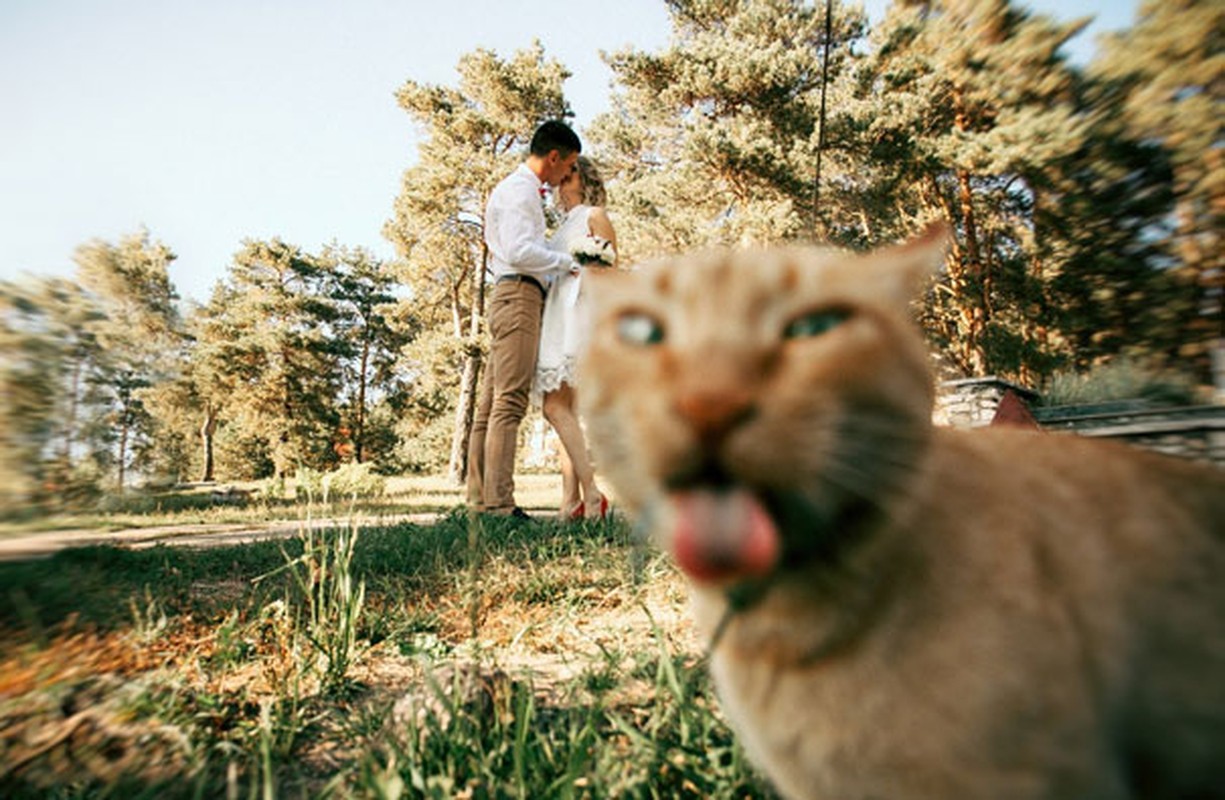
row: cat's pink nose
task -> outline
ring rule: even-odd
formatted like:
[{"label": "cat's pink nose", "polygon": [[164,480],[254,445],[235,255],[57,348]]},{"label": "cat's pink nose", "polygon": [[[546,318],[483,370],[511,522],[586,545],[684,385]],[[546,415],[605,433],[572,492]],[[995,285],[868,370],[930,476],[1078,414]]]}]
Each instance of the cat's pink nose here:
[{"label": "cat's pink nose", "polygon": [[699,437],[708,445],[717,444],[734,428],[752,416],[753,412],[752,398],[749,392],[729,390],[725,391],[694,391],[680,396],[675,403],[675,408],[680,417],[690,424]]}]

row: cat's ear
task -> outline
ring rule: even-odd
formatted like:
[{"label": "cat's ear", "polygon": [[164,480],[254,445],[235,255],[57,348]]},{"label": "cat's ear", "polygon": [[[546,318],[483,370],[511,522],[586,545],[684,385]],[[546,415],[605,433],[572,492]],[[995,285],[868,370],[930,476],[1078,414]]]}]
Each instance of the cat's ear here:
[{"label": "cat's ear", "polygon": [[887,266],[890,273],[892,294],[899,302],[908,303],[921,292],[926,283],[943,269],[950,236],[949,226],[943,221],[936,221],[931,223],[917,236],[899,244],[876,251],[871,259]]}]

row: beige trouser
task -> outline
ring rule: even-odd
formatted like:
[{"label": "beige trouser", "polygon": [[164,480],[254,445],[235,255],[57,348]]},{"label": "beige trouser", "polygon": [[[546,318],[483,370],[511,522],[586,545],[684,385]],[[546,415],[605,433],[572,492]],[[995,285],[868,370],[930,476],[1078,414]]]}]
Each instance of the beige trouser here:
[{"label": "beige trouser", "polygon": [[491,343],[489,358],[482,385],[481,397],[474,419],[469,443],[467,486],[469,504],[479,511],[503,514],[513,511],[515,456],[519,426],[528,408],[530,391],[536,367],[544,299],[538,286],[524,282],[501,282],[495,284],[488,314]]}]

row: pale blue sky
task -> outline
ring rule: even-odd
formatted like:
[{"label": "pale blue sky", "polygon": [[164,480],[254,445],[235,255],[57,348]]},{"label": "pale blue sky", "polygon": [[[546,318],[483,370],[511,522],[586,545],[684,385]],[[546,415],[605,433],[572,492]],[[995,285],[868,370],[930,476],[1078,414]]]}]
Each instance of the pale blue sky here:
[{"label": "pale blue sky", "polygon": [[[326,242],[366,246],[382,258],[394,255],[379,233],[398,189],[401,173],[416,159],[412,125],[392,96],[405,79],[454,85],[457,58],[476,47],[489,47],[505,57],[537,39],[575,75],[565,85],[580,130],[607,107],[611,75],[597,53],[626,46],[654,51],[668,42],[669,25],[663,0],[617,0],[519,3],[508,0],[348,0],[0,0],[0,280],[25,273],[71,275],[73,248],[96,236],[113,242],[142,225],[179,255],[170,276],[182,296],[203,302],[244,238],[280,237],[315,252]],[[1137,0],[1030,0],[1026,5],[1062,19],[1097,14],[1095,25],[1075,43],[1074,58],[1087,59],[1097,32],[1130,25]],[[868,0],[868,10],[876,17],[887,0]]]}]

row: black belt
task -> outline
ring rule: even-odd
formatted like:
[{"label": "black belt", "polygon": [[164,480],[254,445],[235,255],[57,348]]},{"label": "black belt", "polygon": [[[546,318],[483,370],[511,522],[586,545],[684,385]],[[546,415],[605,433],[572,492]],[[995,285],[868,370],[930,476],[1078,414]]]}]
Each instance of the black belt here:
[{"label": "black belt", "polygon": [[496,283],[511,282],[518,282],[530,284],[534,286],[541,292],[542,296],[548,296],[544,286],[540,281],[533,277],[528,275],[515,273],[500,276],[497,280]]}]

